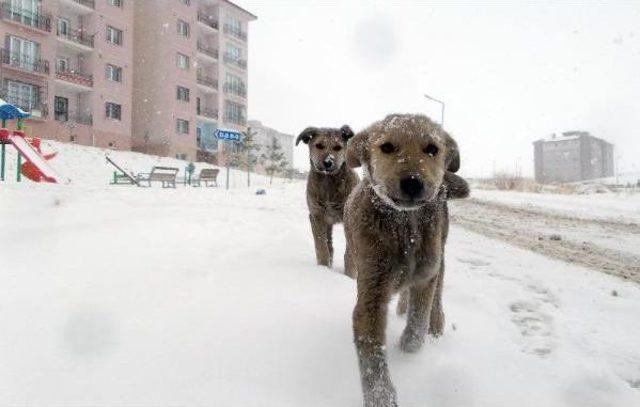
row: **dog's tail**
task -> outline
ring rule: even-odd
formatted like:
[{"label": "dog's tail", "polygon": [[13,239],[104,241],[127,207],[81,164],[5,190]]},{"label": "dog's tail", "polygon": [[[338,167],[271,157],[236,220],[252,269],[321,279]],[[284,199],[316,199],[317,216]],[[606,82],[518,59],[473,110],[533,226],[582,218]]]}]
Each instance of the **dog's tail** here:
[{"label": "dog's tail", "polygon": [[447,200],[454,199],[460,199],[467,198],[470,193],[470,189],[468,184],[466,180],[459,176],[449,171],[446,171],[444,177],[443,186],[445,190],[445,196]]}]

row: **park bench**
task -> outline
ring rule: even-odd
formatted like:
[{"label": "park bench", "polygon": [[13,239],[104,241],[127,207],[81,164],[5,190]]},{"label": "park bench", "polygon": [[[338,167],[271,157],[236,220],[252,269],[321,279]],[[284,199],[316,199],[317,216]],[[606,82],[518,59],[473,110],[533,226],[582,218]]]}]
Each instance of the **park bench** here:
[{"label": "park bench", "polygon": [[200,186],[204,182],[206,187],[213,186],[218,186],[217,179],[220,170],[216,168],[206,168],[201,170],[198,176],[192,180],[192,186]]},{"label": "park bench", "polygon": [[150,173],[141,173],[137,175],[137,180],[139,184],[145,182],[150,188],[152,181],[161,182],[163,188],[171,187],[176,188],[176,181],[177,175],[179,171],[178,168],[172,167],[154,166]]}]

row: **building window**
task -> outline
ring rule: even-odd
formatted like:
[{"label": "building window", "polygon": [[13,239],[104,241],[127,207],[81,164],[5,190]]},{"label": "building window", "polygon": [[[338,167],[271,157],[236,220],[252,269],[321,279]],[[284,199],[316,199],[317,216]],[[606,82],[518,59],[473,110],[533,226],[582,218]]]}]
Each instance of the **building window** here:
[{"label": "building window", "polygon": [[5,42],[8,42],[9,54],[3,62],[13,66],[32,71],[40,71],[42,63],[39,61],[40,49],[39,44],[28,40],[13,36],[8,36]]},{"label": "building window", "polygon": [[69,70],[69,60],[66,58],[57,58],[56,61],[56,71],[62,73],[68,72]]},{"label": "building window", "polygon": [[21,82],[9,80],[5,80],[3,83],[7,93],[5,98],[7,102],[17,106],[26,111],[32,111],[38,106],[40,89],[37,86]]},{"label": "building window", "polygon": [[190,96],[190,92],[189,88],[184,87],[180,86],[177,86],[177,100],[180,100],[185,102],[189,102]]},{"label": "building window", "polygon": [[122,45],[123,37],[123,31],[110,26],[107,26],[106,33],[106,37],[107,41],[113,44],[118,45]]},{"label": "building window", "polygon": [[181,119],[177,119],[176,124],[176,132],[179,134],[188,134],[189,132],[189,121]]},{"label": "building window", "polygon": [[177,30],[178,34],[185,37],[189,37],[190,35],[190,25],[186,22],[182,20],[179,19],[177,22]]},{"label": "building window", "polygon": [[106,109],[106,117],[111,119],[120,120],[121,120],[121,105],[114,103],[108,102],[107,101],[105,105]]},{"label": "building window", "polygon": [[68,19],[62,18],[60,17],[58,20],[57,30],[59,35],[66,36],[70,35],[70,24]]},{"label": "building window", "polygon": [[121,9],[123,2],[123,0],[108,0],[107,3],[112,6],[116,7],[120,7]]},{"label": "building window", "polygon": [[191,1],[189,0],[180,0],[181,3],[187,6],[190,6],[191,5]]},{"label": "building window", "polygon": [[242,59],[242,50],[238,47],[237,47],[232,44],[227,44],[226,47],[226,55],[230,58],[237,61]]},{"label": "building window", "polygon": [[55,96],[54,103],[54,112],[55,120],[65,122],[67,122],[69,118],[69,103],[68,98],[57,96]]},{"label": "building window", "polygon": [[177,67],[183,70],[187,70],[189,69],[190,61],[189,57],[183,54],[179,53],[177,55]]},{"label": "building window", "polygon": [[176,159],[182,160],[186,160],[187,158],[187,157],[186,153],[177,153],[175,156]]},{"label": "building window", "polygon": [[238,124],[244,125],[246,121],[245,106],[240,104],[229,101],[226,101],[225,106],[225,121],[233,123]]},{"label": "building window", "polygon": [[107,64],[106,67],[106,76],[107,80],[114,82],[122,82],[122,67],[119,67],[111,64]]}]

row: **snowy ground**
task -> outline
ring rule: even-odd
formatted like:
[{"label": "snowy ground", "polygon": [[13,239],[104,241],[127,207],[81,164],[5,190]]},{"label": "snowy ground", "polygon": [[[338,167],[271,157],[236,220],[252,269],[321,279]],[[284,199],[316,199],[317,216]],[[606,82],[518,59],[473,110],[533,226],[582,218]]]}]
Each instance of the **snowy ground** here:
[{"label": "snowy ground", "polygon": [[[355,301],[355,283],[341,274],[344,239],[336,232],[338,264],[331,270],[316,266],[304,199],[304,183],[277,184],[261,197],[247,189],[179,188],[175,190],[106,185],[99,161],[85,161],[96,175],[70,185],[3,184],[0,191],[0,404],[6,406],[361,406],[357,365],[351,338],[351,311]],[[639,287],[634,283],[551,259],[453,226],[448,247],[445,295],[446,333],[417,355],[403,355],[396,346],[404,320],[391,314],[388,336],[391,371],[402,406],[640,406]],[[76,151],[59,160],[69,177],[78,177],[69,157],[85,153]],[[145,156],[130,159],[146,168]]]}]

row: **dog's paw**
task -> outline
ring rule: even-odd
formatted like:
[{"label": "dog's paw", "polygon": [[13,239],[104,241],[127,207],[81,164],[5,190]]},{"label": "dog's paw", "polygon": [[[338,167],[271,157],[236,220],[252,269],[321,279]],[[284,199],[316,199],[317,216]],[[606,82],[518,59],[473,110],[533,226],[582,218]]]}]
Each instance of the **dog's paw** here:
[{"label": "dog's paw", "polygon": [[398,407],[397,398],[395,390],[392,386],[388,385],[378,385],[373,388],[365,395],[364,404],[365,407]]},{"label": "dog's paw", "polygon": [[432,312],[430,318],[430,322],[428,332],[429,336],[437,337],[442,336],[444,332],[445,320],[445,316],[442,311]]},{"label": "dog's paw", "polygon": [[400,349],[407,353],[415,353],[419,351],[422,347],[425,341],[425,335],[419,333],[412,329],[405,329],[400,339]]}]

